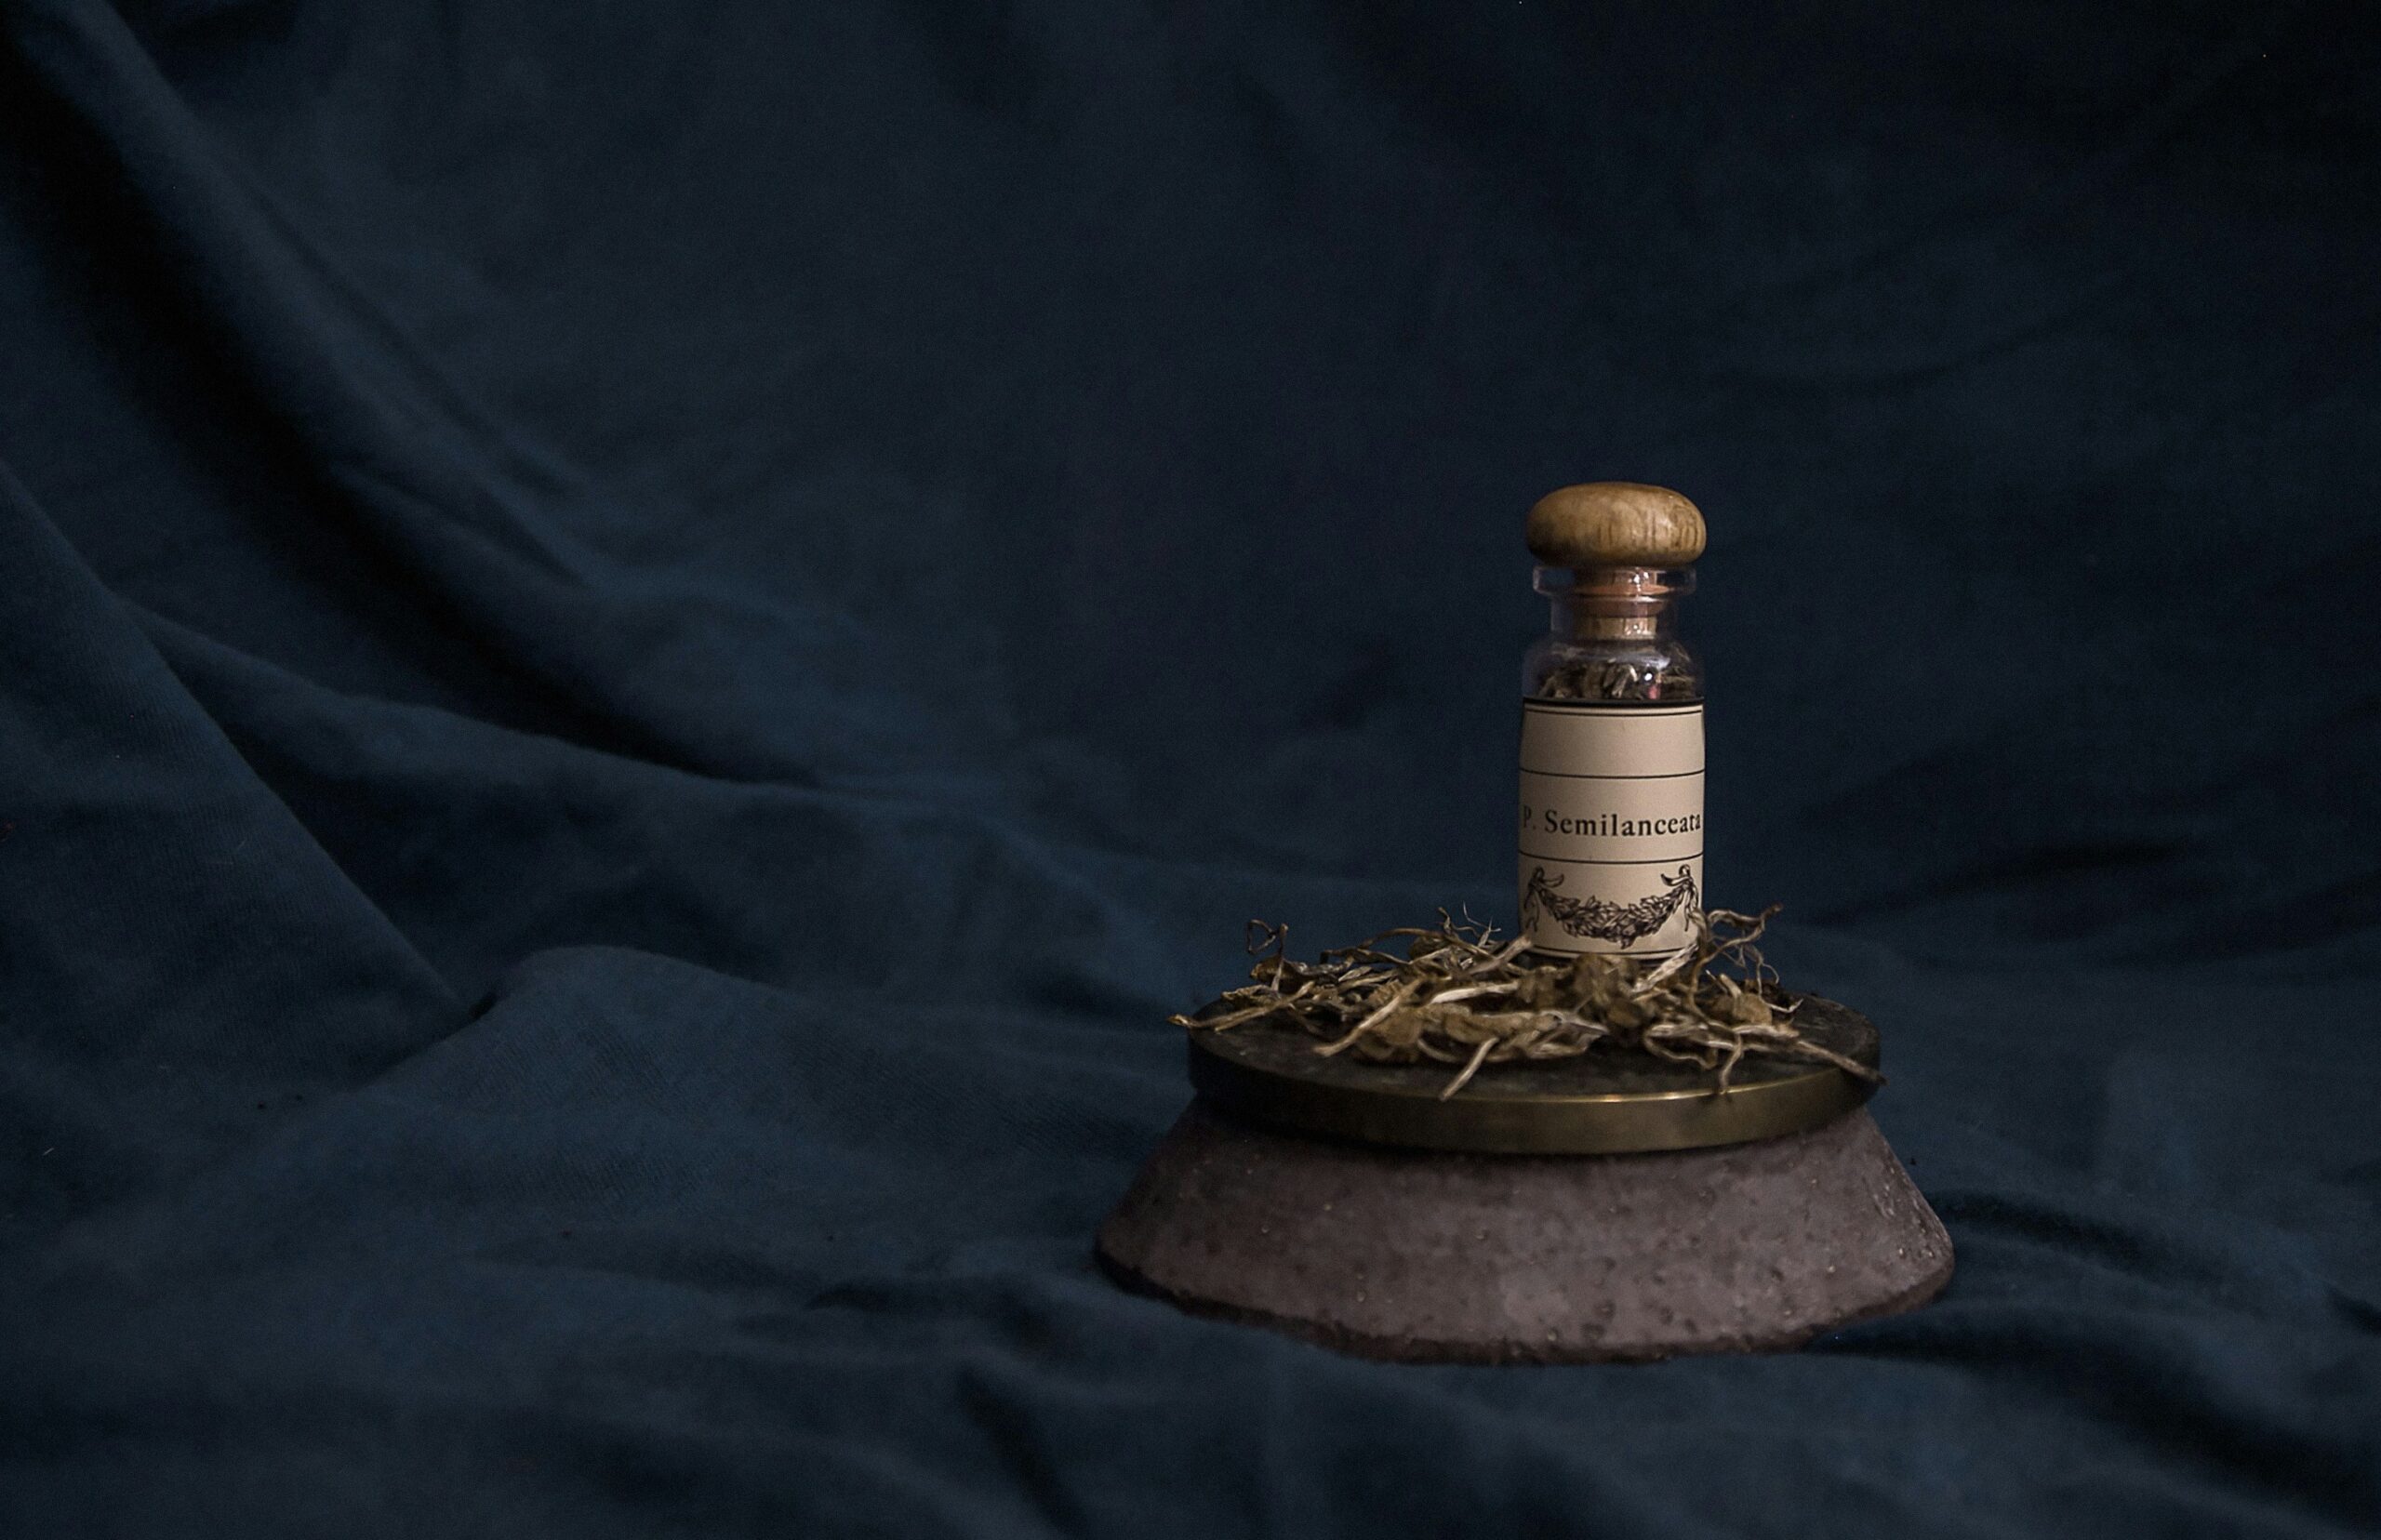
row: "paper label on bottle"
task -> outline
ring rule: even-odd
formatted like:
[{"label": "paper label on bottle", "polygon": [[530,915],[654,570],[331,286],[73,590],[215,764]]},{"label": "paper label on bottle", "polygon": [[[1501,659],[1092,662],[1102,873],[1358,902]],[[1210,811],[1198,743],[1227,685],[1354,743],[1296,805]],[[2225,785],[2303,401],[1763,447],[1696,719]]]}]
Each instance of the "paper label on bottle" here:
[{"label": "paper label on bottle", "polygon": [[1522,930],[1535,950],[1562,953],[1613,952],[1658,957],[1683,949],[1692,934],[1688,915],[1703,904],[1704,737],[1702,704],[1588,702],[1525,698],[1521,738],[1519,864]]}]

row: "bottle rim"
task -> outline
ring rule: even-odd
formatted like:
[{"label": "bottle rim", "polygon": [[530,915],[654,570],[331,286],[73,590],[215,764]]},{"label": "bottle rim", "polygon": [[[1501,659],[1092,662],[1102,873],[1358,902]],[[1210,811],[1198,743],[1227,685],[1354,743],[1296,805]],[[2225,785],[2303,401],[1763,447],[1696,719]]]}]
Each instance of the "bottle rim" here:
[{"label": "bottle rim", "polygon": [[1696,584],[1694,567],[1659,568],[1627,566],[1578,568],[1541,565],[1534,569],[1533,589],[1548,598],[1579,601],[1629,602],[1662,602],[1693,593]]}]

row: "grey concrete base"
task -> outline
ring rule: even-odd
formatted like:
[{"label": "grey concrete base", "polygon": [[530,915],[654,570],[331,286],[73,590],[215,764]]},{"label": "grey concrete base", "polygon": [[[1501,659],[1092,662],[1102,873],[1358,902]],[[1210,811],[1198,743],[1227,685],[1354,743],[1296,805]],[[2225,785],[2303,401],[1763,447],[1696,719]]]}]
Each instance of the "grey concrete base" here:
[{"label": "grey concrete base", "polygon": [[1272,1133],[1227,1119],[1195,1100],[1164,1138],[1097,1237],[1100,1260],[1121,1282],[1200,1313],[1271,1326],[1362,1356],[1404,1361],[1564,1362],[1784,1349],[1856,1321],[1910,1309],[1936,1294],[1953,1271],[1950,1240],[1864,1109],[1789,1137],[1705,1149],[1621,1156],[1494,1156],[1402,1150]]}]

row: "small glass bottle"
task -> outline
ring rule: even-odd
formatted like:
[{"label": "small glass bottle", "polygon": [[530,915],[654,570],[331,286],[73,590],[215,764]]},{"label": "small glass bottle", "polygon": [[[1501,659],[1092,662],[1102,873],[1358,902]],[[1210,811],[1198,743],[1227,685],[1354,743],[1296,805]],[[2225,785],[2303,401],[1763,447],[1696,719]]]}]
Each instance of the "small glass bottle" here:
[{"label": "small glass bottle", "polygon": [[1704,748],[1701,662],[1675,635],[1675,605],[1694,586],[1692,564],[1703,551],[1706,531],[1696,505],[1674,491],[1629,483],[1597,483],[1561,488],[1530,510],[1526,543],[1539,562],[1534,586],[1551,602],[1551,628],[1525,654],[1520,763],[1519,884],[1523,935],[1536,953],[1595,952],[1660,959],[1686,946],[1703,894]]}]

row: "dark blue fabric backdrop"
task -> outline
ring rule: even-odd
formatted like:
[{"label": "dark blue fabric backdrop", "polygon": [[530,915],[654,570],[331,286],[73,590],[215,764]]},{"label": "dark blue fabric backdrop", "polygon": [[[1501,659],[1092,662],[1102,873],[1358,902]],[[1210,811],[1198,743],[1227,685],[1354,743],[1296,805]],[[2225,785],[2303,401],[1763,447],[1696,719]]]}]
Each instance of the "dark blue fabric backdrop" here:
[{"label": "dark blue fabric backdrop", "polygon": [[[2365,7],[1065,4],[319,6],[286,0],[0,1],[0,1531],[33,1535],[2353,1533],[2381,1521],[2381,1116],[2375,1112],[2381,778],[2381,95]],[[1958,1241],[1961,1272],[1941,1303],[1781,1358],[1537,1372],[1375,1367],[1121,1295],[1092,1267],[1088,1234],[1187,1095],[1167,1014],[1233,980],[1251,914],[1319,946],[1457,903],[1508,917],[1516,658],[1536,626],[1519,518],[1548,486],[1603,475],[1679,485],[1714,531],[1690,623],[1710,659],[1713,896],[1789,906],[1777,961],[1883,1024],[1894,1081],[1876,1111]]]}]

